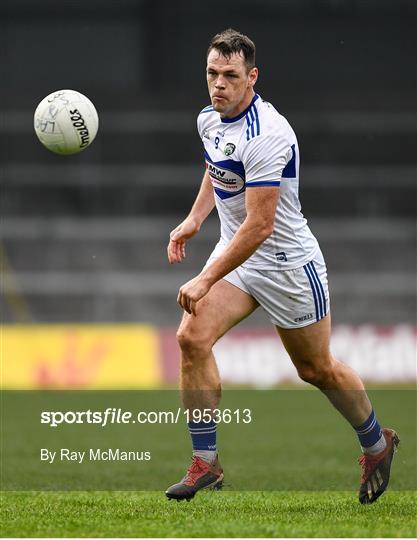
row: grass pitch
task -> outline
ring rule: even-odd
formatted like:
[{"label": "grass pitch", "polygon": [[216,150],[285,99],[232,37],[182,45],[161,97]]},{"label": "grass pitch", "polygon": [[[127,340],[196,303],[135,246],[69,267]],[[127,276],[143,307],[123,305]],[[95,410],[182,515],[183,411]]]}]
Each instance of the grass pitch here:
[{"label": "grass pitch", "polygon": [[252,537],[416,537],[417,498],[415,492],[387,492],[373,505],[361,506],[353,492],[200,492],[191,503],[167,501],[162,493],[148,492],[20,492],[12,492],[2,497],[2,524],[0,529],[2,536],[15,537]]},{"label": "grass pitch", "polygon": [[[390,488],[374,505],[362,506],[357,499],[360,471],[355,461],[359,453],[354,433],[320,394],[303,390],[272,392],[227,392],[223,399],[226,406],[253,408],[255,421],[247,426],[219,426],[220,459],[225,470],[226,487],[222,492],[200,492],[191,503],[168,501],[162,492],[166,486],[178,480],[184,472],[190,452],[190,442],[184,426],[140,427],[94,430],[86,425],[84,430],[73,426],[54,431],[39,425],[39,410],[49,406],[71,410],[90,406],[91,395],[68,394],[51,403],[41,395],[3,395],[2,454],[2,486],[4,490],[1,498],[0,535],[9,537],[417,537],[416,452],[416,397],[414,388],[373,392],[372,399],[379,416],[385,424],[398,430],[401,440],[399,451],[394,458]],[[41,443],[52,448],[51,433],[56,439],[56,443],[74,446],[93,444],[98,446],[140,444],[153,451],[153,460],[145,466],[135,462],[52,466],[39,463],[36,450]],[[93,395],[93,405],[102,408],[114,403],[128,409],[145,405],[140,394],[104,394]],[[147,399],[164,411],[171,404],[170,393],[149,393]]]}]

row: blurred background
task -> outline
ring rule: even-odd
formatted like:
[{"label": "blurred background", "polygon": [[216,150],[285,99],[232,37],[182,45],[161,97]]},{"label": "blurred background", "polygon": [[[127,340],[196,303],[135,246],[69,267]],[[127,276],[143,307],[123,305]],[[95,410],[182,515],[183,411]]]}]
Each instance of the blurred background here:
[{"label": "blurred background", "polygon": [[[182,316],[175,301],[179,286],[199,272],[218,238],[219,226],[214,212],[189,246],[186,262],[171,268],[166,259],[168,233],[185,217],[196,195],[204,169],[201,144],[196,129],[197,113],[209,103],[205,80],[205,54],[211,35],[231,26],[255,40],[260,77],[256,91],[287,117],[298,135],[301,155],[300,195],[304,213],[319,240],[328,265],[336,348],[341,351],[358,348],[357,363],[366,346],[374,356],[379,346],[389,371],[392,358],[408,358],[408,378],[415,373],[415,341],[416,65],[416,4],[415,0],[238,0],[202,2],[178,0],[2,0],[0,7],[0,33],[2,42],[0,151],[1,155],[1,199],[2,321],[11,333],[16,324],[146,324],[157,334],[159,357],[174,379],[177,354],[172,332]],[[98,136],[91,147],[78,156],[55,156],[42,147],[33,132],[33,113],[39,101],[50,92],[65,88],[78,89],[94,102],[101,118]],[[227,350],[249,335],[255,352],[261,351],[259,337],[272,338],[266,317],[260,309],[241,326],[240,334]],[[74,357],[74,338],[68,338],[52,355]]]}]

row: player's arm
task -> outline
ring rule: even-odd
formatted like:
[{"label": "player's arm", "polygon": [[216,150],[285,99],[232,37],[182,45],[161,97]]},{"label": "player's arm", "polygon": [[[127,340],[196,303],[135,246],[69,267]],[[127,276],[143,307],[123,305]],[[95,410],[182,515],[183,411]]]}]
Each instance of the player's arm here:
[{"label": "player's arm", "polygon": [[211,212],[215,204],[213,190],[207,169],[202,180],[199,192],[189,214],[186,219],[173,230],[170,234],[170,239],[167,249],[168,259],[171,264],[182,261],[185,257],[185,249],[186,241],[194,236],[200,229],[203,222]]},{"label": "player's arm", "polygon": [[274,228],[275,215],[279,197],[279,186],[260,186],[258,187],[248,187],[245,194],[246,214],[246,218],[223,253],[209,266],[195,278],[183,286],[179,291],[178,302],[189,313],[196,314],[196,304],[201,297],[205,295],[214,284],[250,257],[256,250],[271,234]]},{"label": "player's arm", "polygon": [[263,186],[261,187],[251,187],[246,190],[246,197],[245,201],[247,217],[246,218],[221,256],[206,269],[201,275],[212,285],[247,260],[266,239],[270,236],[273,231],[277,205],[279,198],[279,187],[273,186]]}]

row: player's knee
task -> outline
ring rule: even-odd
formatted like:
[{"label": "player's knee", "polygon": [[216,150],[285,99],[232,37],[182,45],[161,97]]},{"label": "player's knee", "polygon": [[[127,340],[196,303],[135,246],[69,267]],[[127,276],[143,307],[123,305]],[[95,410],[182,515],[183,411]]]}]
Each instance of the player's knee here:
[{"label": "player's knee", "polygon": [[316,363],[304,363],[298,366],[297,369],[299,377],[304,381],[315,386],[320,387],[324,387],[332,377],[332,369],[331,364],[325,364],[325,365]]},{"label": "player's knee", "polygon": [[205,336],[200,333],[193,332],[189,329],[182,329],[180,328],[177,333],[177,341],[179,345],[181,350],[186,357],[193,358],[203,357],[210,353],[212,344],[208,336]]}]

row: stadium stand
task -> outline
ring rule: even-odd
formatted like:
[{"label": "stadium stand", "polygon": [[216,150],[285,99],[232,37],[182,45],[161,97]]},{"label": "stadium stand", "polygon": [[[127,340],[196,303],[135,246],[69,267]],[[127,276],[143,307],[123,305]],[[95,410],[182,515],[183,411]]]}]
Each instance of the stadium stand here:
[{"label": "stadium stand", "polygon": [[[0,141],[2,150],[1,253],[3,264],[3,293],[1,307],[3,321],[138,321],[175,326],[180,314],[175,301],[178,287],[200,270],[218,236],[217,220],[211,218],[198,236],[190,244],[186,263],[170,268],[165,257],[168,233],[187,212],[198,188],[203,164],[195,122],[197,113],[207,102],[204,85],[204,50],[207,39],[216,28],[214,16],[198,19],[202,7],[196,2],[187,16],[200,21],[188,30],[185,19],[174,30],[169,26],[172,9],[169,2],[143,2],[124,1],[116,13],[112,1],[100,1],[102,16],[98,22],[82,2],[68,2],[68,19],[62,24],[53,2],[48,0],[41,10],[33,10],[28,0],[0,5],[2,31],[16,42],[16,48],[8,47]],[[415,145],[416,139],[414,81],[408,69],[414,53],[413,2],[317,2],[305,0],[300,2],[261,2],[259,8],[279,17],[280,45],[271,44],[264,29],[242,9],[236,21],[225,19],[257,40],[261,75],[257,92],[275,104],[290,121],[299,137],[302,156],[301,198],[306,216],[319,240],[328,263],[334,320],[338,323],[366,323],[390,324],[415,321]],[[44,95],[60,86],[71,86],[85,92],[96,103],[100,116],[100,132],[92,147],[78,156],[62,158],[47,153],[36,140],[31,125],[34,106]],[[39,41],[31,52],[18,43],[23,31],[29,36],[43,35],[42,25],[50,24],[51,39],[69,34],[78,17],[85,18],[85,36],[91,36],[91,47],[84,51],[82,40],[72,45],[74,56],[83,53],[96,62],[68,76],[61,61],[63,50],[51,51],[50,68],[42,77],[36,76]],[[188,36],[177,42],[178,66],[166,52],[177,35]],[[401,19],[403,29],[409,16],[410,34],[396,35],[395,19]],[[314,34],[321,57],[309,57],[308,44]],[[262,313],[255,314],[249,324],[266,324]],[[155,43],[148,28],[158,28],[162,38]],[[179,14],[187,9],[187,2],[175,2]],[[281,49],[291,41],[291,59]],[[122,18],[131,18],[131,27],[118,24]],[[290,37],[304,28],[305,32],[295,41]],[[22,61],[27,69],[11,67]],[[233,2],[229,2],[226,14],[233,11]],[[97,49],[95,37],[105,49]]]}]

